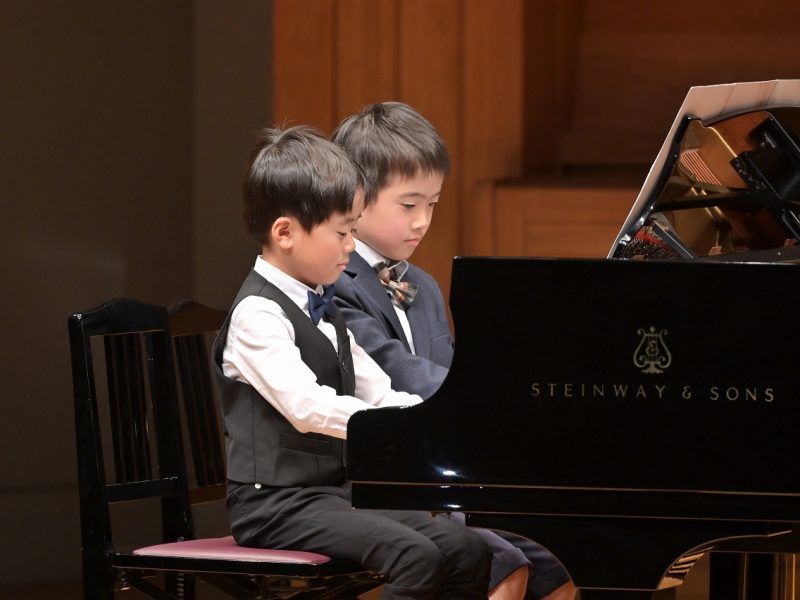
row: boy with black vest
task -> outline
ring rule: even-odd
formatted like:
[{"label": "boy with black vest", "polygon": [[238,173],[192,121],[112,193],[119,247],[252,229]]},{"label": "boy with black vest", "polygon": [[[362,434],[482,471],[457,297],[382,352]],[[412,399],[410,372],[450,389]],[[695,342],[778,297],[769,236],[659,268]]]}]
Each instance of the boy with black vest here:
[{"label": "boy with black vest", "polygon": [[[356,340],[391,378],[393,388],[428,398],[440,387],[448,372],[453,357],[453,343],[443,297],[435,280],[431,275],[408,261],[427,232],[449,168],[448,152],[444,142],[431,124],[410,106],[397,102],[386,102],[367,106],[360,112],[344,119],[331,138],[343,147],[366,176],[367,204],[356,227],[356,249],[343,273],[336,282],[336,302]],[[515,600],[524,599],[570,600],[576,593],[567,573],[554,556],[540,545],[515,535],[479,529],[493,553],[490,589],[491,600]],[[452,518],[463,520],[463,515],[455,513]]]},{"label": "boy with black vest", "polygon": [[359,410],[382,406],[413,405],[421,400],[418,396],[392,390],[389,378],[353,340],[332,300],[333,283],[342,272],[354,247],[352,232],[363,205],[363,178],[345,152],[308,127],[294,127],[284,131],[266,130],[252,151],[243,190],[244,214],[248,231],[261,243],[261,253],[238,294],[214,345],[214,360],[221,391],[228,462],[228,506],[233,534],[238,544],[314,551],[355,561],[387,577],[382,599],[486,598],[490,556],[487,546],[477,535],[445,519],[438,519],[425,512],[352,510],[343,464],[343,448],[349,416]]}]

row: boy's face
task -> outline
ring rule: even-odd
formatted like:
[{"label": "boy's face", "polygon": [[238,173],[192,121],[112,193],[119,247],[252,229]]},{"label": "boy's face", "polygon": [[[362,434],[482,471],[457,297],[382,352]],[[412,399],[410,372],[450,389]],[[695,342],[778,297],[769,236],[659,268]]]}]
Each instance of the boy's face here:
[{"label": "boy's face", "polygon": [[334,282],[343,271],[355,246],[353,239],[354,228],[363,206],[363,192],[359,191],[354,200],[352,209],[348,214],[335,213],[329,218],[316,226],[308,233],[295,222],[290,254],[282,265],[283,271],[312,288],[319,284],[327,285]]},{"label": "boy's face", "polygon": [[390,260],[400,260],[409,258],[424,237],[431,222],[433,210],[439,199],[443,181],[443,174],[418,172],[415,176],[408,178],[393,177],[385,187],[381,189],[374,201],[364,210],[358,223],[356,237]]}]

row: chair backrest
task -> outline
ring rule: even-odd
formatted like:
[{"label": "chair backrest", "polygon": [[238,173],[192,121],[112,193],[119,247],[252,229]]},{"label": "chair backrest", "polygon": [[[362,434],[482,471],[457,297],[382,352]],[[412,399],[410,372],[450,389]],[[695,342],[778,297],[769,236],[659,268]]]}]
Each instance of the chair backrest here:
[{"label": "chair backrest", "polygon": [[210,343],[225,319],[227,313],[190,300],[182,300],[169,309],[169,321],[174,347],[180,402],[188,444],[184,450],[190,455],[194,481],[190,488],[192,504],[224,497],[226,479],[225,456],[219,409],[210,370]]},{"label": "chair backrest", "polygon": [[[381,579],[359,565],[314,553],[238,547],[230,535],[196,540],[185,455],[192,454],[196,484],[191,487],[200,502],[224,498],[225,470],[222,435],[211,377],[209,341],[223,322],[226,314],[190,301],[177,304],[168,316],[167,309],[121,298],[86,312],[73,314],[68,319],[71,349],[78,453],[84,599],[113,600],[115,590],[132,586],[150,598],[194,598],[196,577],[235,598],[350,598],[379,584]],[[162,531],[149,533],[161,543],[117,550],[112,532],[114,502],[160,499]],[[148,507],[131,506],[136,512],[132,522],[138,527],[146,527]],[[162,586],[153,583],[152,573],[163,572]],[[189,443],[184,447],[182,431],[185,427]],[[181,403],[185,410],[181,424]]]},{"label": "chair backrest", "polygon": [[193,528],[184,461],[167,312],[164,308],[123,298],[117,299],[85,312],[72,314],[68,320],[74,393],[79,482],[81,526],[84,569],[108,569],[108,554],[114,552],[110,503],[155,498],[160,499],[163,542],[193,538]]}]

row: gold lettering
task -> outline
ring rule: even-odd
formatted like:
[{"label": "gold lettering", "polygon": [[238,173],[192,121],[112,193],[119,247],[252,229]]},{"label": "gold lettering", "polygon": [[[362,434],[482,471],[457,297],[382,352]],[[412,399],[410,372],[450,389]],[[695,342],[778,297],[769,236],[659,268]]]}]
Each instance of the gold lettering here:
[{"label": "gold lettering", "polygon": [[[534,398],[605,398],[608,390],[608,396],[620,399],[628,399],[629,390],[632,398],[641,399],[654,398],[663,399],[667,398],[668,384],[645,384],[617,383],[612,384],[577,382],[535,382],[530,384],[530,396]],[[737,402],[741,400],[749,402],[772,402],[777,398],[773,387],[761,387],[757,385],[745,386],[730,385],[726,386],[713,385],[708,388],[708,400],[717,401],[724,398],[731,402]],[[693,397],[693,391],[691,385],[683,385],[680,394],[683,399],[688,400]]]}]

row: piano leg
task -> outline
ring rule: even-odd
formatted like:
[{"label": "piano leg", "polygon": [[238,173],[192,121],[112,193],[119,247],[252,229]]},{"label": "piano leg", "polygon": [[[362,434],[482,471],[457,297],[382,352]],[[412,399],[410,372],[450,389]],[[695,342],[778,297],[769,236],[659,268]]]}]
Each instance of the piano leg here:
[{"label": "piano leg", "polygon": [[744,554],[725,552],[711,552],[709,560],[709,600],[743,600],[743,577],[744,573],[743,566]]},{"label": "piano leg", "polygon": [[792,600],[796,595],[794,554],[790,554],[712,552],[710,558],[709,600]]},{"label": "piano leg", "polygon": [[782,553],[784,554],[775,555],[776,567],[775,571],[777,575],[776,588],[778,593],[777,597],[782,600],[794,600],[800,596],[800,583],[798,580],[798,561],[800,557],[797,553]]}]

